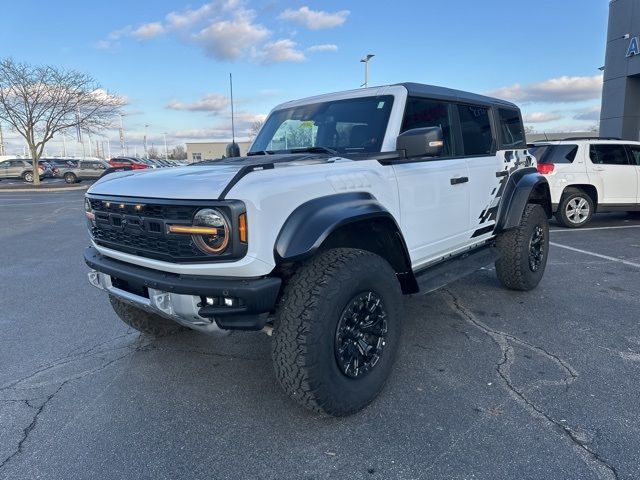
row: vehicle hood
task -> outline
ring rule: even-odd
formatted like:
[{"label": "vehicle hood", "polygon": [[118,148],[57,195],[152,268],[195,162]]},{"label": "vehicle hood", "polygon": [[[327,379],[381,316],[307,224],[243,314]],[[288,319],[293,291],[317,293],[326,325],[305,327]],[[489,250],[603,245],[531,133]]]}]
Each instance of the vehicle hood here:
[{"label": "vehicle hood", "polygon": [[205,162],[185,167],[177,167],[157,169],[134,170],[107,174],[91,186],[88,191],[89,194],[147,198],[180,199],[217,199],[241,169],[246,166],[258,166],[272,164],[276,167],[289,167],[321,163],[330,163],[341,159],[325,154],[283,154],[233,158],[212,162]]}]

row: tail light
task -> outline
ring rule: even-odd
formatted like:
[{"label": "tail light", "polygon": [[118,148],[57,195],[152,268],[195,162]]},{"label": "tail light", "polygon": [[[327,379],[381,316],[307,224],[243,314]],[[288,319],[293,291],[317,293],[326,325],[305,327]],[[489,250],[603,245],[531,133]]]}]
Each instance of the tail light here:
[{"label": "tail light", "polygon": [[538,163],[537,165],[537,169],[540,174],[550,174],[554,171],[555,167],[556,166],[552,163]]}]

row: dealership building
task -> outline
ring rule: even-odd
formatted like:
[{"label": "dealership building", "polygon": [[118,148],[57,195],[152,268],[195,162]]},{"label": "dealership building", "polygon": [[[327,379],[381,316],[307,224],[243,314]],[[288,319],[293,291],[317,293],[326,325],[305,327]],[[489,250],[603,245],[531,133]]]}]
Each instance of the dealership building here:
[{"label": "dealership building", "polygon": [[640,0],[611,0],[609,8],[609,16],[602,102],[600,125],[600,136],[617,137],[627,140],[640,140]]}]

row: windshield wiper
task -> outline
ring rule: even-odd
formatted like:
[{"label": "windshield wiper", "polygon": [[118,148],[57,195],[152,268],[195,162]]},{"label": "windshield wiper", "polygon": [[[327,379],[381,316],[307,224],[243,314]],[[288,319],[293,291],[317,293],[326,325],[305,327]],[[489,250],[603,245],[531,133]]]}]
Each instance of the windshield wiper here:
[{"label": "windshield wiper", "polygon": [[274,151],[263,150],[261,151],[249,152],[248,151],[247,156],[266,155],[269,155],[274,154]]},{"label": "windshield wiper", "polygon": [[328,153],[334,155],[338,155],[338,151],[322,146],[314,146],[312,147],[307,147],[292,149],[289,151],[292,153],[302,153],[306,152],[313,153]]}]

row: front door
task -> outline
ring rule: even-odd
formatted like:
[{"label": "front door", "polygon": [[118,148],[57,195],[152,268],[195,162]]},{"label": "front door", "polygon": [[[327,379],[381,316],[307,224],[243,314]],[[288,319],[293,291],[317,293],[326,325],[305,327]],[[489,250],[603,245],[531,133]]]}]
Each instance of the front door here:
[{"label": "front door", "polygon": [[470,193],[468,168],[464,158],[454,158],[455,149],[450,119],[453,105],[444,102],[420,98],[408,98],[401,132],[416,128],[441,126],[443,132],[444,146],[441,157],[408,159],[407,161],[393,165],[398,184],[400,206],[401,226],[410,254],[415,269],[428,262],[439,259],[443,254],[449,253],[465,244],[468,239]]},{"label": "front door", "polygon": [[638,188],[638,177],[635,166],[631,163],[624,144],[609,144],[599,143],[590,145],[590,159],[592,164],[587,174],[594,177],[591,182],[602,184],[601,198],[597,199],[600,204],[615,205],[635,204],[637,200]]}]

